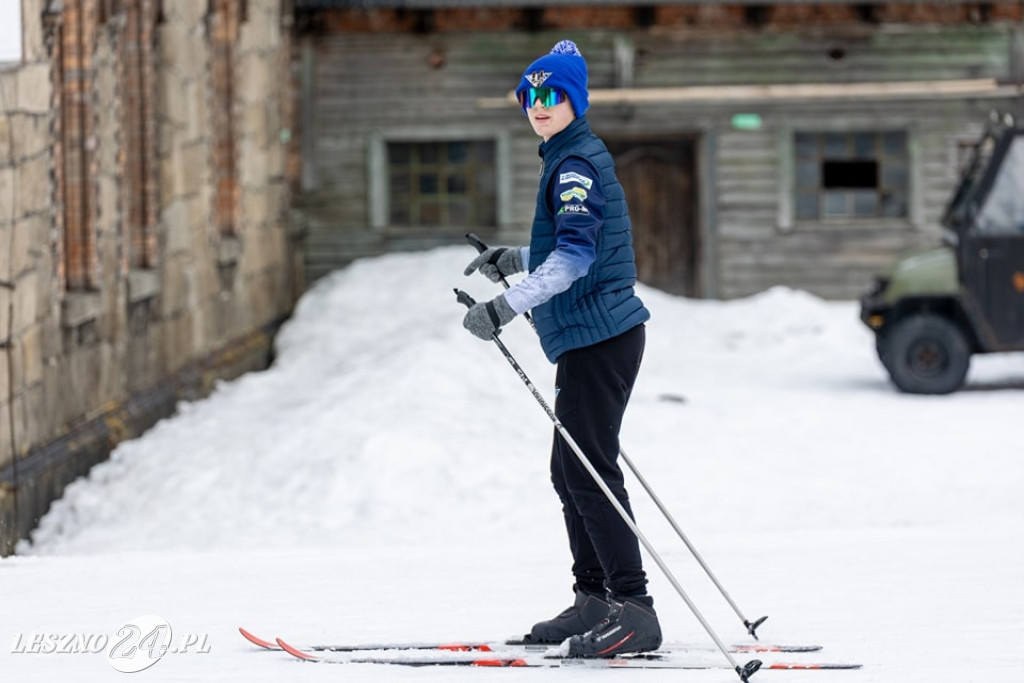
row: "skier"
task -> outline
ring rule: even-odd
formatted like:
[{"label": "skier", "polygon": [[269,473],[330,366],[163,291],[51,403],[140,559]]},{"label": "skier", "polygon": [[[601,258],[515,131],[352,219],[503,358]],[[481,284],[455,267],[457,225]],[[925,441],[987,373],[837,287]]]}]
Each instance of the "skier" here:
[{"label": "skier", "polygon": [[[555,413],[628,513],[632,516],[618,459],[620,426],[641,362],[649,313],[634,291],[636,271],[629,216],[623,190],[614,172],[614,161],[602,141],[592,132],[585,114],[589,106],[587,64],[573,41],[562,40],[525,70],[515,93],[534,131],[544,140],[538,149],[543,163],[529,246],[487,248],[464,270],[467,276],[478,270],[493,281],[525,270],[529,274],[493,300],[473,305],[464,316],[464,328],[487,341],[517,315],[530,310],[545,353],[557,366]],[[652,598],[648,595],[638,539],[556,431],[552,448],[551,478],[562,504],[573,564],[575,602],[552,619],[536,623],[525,639],[539,643],[562,643],[567,637],[570,657],[608,657],[657,649],[663,640]]]}]

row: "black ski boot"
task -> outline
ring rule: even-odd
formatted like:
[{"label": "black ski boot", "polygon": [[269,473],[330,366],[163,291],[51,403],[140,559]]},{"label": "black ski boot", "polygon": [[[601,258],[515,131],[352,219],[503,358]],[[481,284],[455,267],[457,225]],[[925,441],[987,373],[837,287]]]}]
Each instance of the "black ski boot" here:
[{"label": "black ski boot", "polygon": [[648,595],[612,600],[610,609],[605,618],[593,628],[584,634],[573,636],[568,642],[567,656],[581,658],[598,658],[613,657],[624,654],[652,651],[660,647],[662,643],[662,635],[658,619],[653,606],[653,601]]},{"label": "black ski boot", "polygon": [[608,615],[610,605],[603,595],[597,595],[586,592],[574,586],[576,597],[574,603],[552,619],[535,624],[530,633],[523,637],[526,643],[550,644],[558,644],[571,636],[586,633]]}]

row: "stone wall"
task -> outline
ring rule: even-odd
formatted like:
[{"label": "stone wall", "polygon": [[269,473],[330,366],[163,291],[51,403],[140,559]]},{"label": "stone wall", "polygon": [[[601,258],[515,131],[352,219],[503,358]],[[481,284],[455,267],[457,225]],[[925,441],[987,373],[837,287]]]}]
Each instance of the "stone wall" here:
[{"label": "stone wall", "polygon": [[25,52],[21,64],[0,66],[0,368],[0,554],[31,529],[53,498],[124,438],[135,435],[172,410],[178,400],[203,394],[215,380],[268,364],[273,330],[289,313],[304,285],[298,241],[289,234],[285,220],[290,200],[286,164],[291,108],[281,84],[288,76],[290,48],[289,13],[280,0],[124,0],[118,4],[96,0],[22,0]]}]

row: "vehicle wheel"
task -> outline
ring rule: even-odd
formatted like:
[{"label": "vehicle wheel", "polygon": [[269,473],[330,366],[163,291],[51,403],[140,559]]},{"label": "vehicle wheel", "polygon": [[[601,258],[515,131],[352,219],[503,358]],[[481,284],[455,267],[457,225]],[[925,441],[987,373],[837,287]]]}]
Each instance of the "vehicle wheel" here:
[{"label": "vehicle wheel", "polygon": [[969,367],[971,351],[963,332],[951,321],[938,315],[921,314],[911,316],[899,322],[883,337],[879,338],[879,354],[895,385],[903,392],[921,394],[946,394],[957,390],[962,384]]}]

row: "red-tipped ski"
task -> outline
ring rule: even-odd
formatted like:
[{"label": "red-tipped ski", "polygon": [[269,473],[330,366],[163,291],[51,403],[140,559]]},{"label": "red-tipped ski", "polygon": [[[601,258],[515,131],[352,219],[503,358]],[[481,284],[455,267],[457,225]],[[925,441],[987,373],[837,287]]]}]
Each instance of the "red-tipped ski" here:
[{"label": "red-tipped ski", "polygon": [[[670,654],[644,654],[604,659],[581,659],[549,658],[537,653],[526,653],[519,655],[496,653],[492,656],[484,657],[456,653],[434,652],[429,656],[425,653],[408,653],[393,657],[354,653],[345,656],[341,653],[314,653],[297,648],[279,638],[275,641],[283,651],[303,661],[330,664],[371,664],[413,667],[451,666],[462,667],[505,667],[610,669],[623,668],[650,668],[692,670],[723,669],[728,668],[725,663],[692,661]],[[765,664],[757,663],[760,668],[785,670],[858,669],[861,664],[802,662],[772,662]]]},{"label": "red-tipped ski", "polygon": [[[457,652],[492,652],[498,645],[481,641],[461,641],[439,642],[407,642],[322,645],[302,646],[303,651],[324,652],[353,652],[375,650],[419,650],[430,651],[435,650]],[[250,632],[243,627],[239,627],[240,634],[249,642],[263,649],[278,651],[282,649],[278,644],[263,639]],[[551,646],[544,646],[545,649]]]},{"label": "red-tipped ski", "polygon": [[319,661],[322,659],[319,655],[303,651],[290,645],[279,637],[275,640],[280,648],[287,653],[303,661]]},{"label": "red-tipped ski", "polygon": [[[316,652],[354,652],[374,650],[438,650],[464,652],[491,652],[509,648],[543,651],[550,649],[553,645],[533,643],[521,640],[508,640],[503,643],[479,641],[454,641],[329,644],[302,646],[301,650]],[[730,652],[747,654],[766,653],[808,653],[822,650],[822,645],[796,645],[758,643],[754,644],[734,644],[729,647]],[[239,632],[249,642],[263,649],[277,651],[282,648],[274,642],[262,639],[244,628],[240,627]],[[712,650],[708,645],[676,643],[666,643],[663,649],[698,652]]]},{"label": "red-tipped ski", "polygon": [[277,644],[262,639],[256,636],[242,627],[239,627],[239,631],[242,636],[251,643],[261,648],[269,650],[280,650],[281,648]]}]

